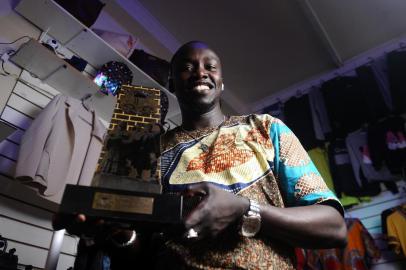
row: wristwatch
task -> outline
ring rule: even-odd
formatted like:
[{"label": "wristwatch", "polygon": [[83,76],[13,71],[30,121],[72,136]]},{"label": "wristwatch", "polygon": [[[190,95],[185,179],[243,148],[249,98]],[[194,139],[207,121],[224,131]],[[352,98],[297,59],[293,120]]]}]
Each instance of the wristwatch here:
[{"label": "wristwatch", "polygon": [[249,200],[250,205],[248,210],[242,217],[240,231],[240,235],[244,236],[245,237],[253,237],[260,231],[261,225],[261,221],[260,208],[259,204],[255,201],[253,200]]}]

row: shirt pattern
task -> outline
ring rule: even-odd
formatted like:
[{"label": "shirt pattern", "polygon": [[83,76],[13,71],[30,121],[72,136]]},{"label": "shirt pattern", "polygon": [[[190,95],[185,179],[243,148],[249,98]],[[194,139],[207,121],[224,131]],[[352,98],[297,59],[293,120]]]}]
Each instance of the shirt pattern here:
[{"label": "shirt pattern", "polygon": [[[187,133],[178,128],[167,133],[162,139],[162,155],[161,162],[163,192],[176,193],[183,191],[188,185],[200,182],[209,182],[229,192],[255,200],[262,204],[272,205],[278,207],[309,205],[328,201],[342,213],[342,208],[336,197],[327,187],[305,151],[296,137],[284,123],[269,115],[232,116],[219,128],[211,128],[198,130]],[[181,257],[188,268],[207,269],[293,269],[292,258],[294,254],[293,249],[279,242],[257,237],[251,238],[240,237],[236,231],[230,229],[221,234],[215,241],[205,240],[194,243],[185,242],[180,239],[172,239],[167,242],[167,247],[173,252]],[[207,153],[201,149],[202,143],[210,147]],[[222,243],[221,248],[218,243]]]}]

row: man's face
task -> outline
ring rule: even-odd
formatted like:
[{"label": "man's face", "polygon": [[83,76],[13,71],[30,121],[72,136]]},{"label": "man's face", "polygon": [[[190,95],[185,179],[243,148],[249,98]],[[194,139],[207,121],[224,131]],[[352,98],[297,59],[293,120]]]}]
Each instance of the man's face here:
[{"label": "man's face", "polygon": [[219,102],[222,84],[222,76],[220,60],[216,54],[206,46],[198,43],[184,48],[180,54],[176,58],[173,64],[173,88],[181,106],[189,110],[203,112],[208,111],[215,106]]}]

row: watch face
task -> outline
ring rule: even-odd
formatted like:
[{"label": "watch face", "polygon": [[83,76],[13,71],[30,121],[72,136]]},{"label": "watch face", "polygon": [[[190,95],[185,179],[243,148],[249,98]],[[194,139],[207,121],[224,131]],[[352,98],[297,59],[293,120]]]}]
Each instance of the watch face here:
[{"label": "watch face", "polygon": [[244,216],[243,219],[241,230],[241,234],[246,237],[252,237],[256,235],[259,231],[260,230],[261,220],[260,216]]}]

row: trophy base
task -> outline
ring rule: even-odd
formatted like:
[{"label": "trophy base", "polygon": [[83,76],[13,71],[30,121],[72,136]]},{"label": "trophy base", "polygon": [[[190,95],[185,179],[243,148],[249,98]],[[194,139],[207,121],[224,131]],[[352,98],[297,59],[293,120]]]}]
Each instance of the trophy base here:
[{"label": "trophy base", "polygon": [[198,203],[202,197],[184,197],[179,195],[151,193],[134,191],[123,190],[73,185],[67,185],[62,200],[59,211],[65,214],[76,214],[80,213],[85,215],[91,219],[102,219],[108,222],[127,227],[133,227],[139,230],[159,230],[166,227],[182,227],[182,220]]}]

